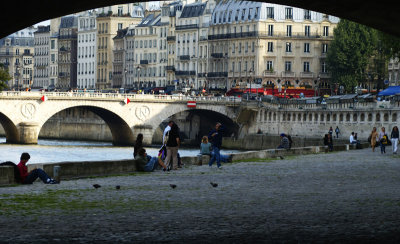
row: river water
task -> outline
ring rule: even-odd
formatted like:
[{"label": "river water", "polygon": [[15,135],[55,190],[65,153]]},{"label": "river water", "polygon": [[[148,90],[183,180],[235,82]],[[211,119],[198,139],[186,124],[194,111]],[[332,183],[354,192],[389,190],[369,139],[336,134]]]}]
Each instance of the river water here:
[{"label": "river water", "polygon": [[[5,137],[0,137],[0,162],[11,161],[18,164],[21,153],[27,152],[32,156],[28,164],[42,164],[69,161],[67,162],[82,161],[97,161],[108,160],[131,159],[133,156],[133,147],[118,147],[112,146],[112,143],[104,142],[72,141],[38,139],[38,145],[28,145],[6,144],[6,140]],[[178,150],[181,157],[188,156],[194,156],[199,153],[199,149],[195,148],[182,148]],[[149,156],[157,156],[159,147],[145,147]],[[237,150],[221,150],[222,154],[241,152]]]}]

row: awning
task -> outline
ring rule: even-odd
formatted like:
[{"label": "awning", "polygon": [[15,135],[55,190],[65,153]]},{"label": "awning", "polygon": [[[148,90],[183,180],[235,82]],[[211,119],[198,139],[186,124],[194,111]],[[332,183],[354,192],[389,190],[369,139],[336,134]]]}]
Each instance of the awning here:
[{"label": "awning", "polygon": [[400,94],[400,86],[389,86],[388,88],[378,93],[378,96],[388,96],[393,95]]}]

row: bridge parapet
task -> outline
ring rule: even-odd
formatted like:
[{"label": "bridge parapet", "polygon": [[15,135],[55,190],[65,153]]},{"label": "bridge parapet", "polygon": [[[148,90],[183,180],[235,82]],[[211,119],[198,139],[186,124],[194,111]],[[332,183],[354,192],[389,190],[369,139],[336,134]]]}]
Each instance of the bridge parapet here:
[{"label": "bridge parapet", "polygon": [[175,95],[164,95],[142,94],[131,94],[109,93],[100,93],[78,92],[37,92],[15,91],[4,91],[0,93],[0,98],[13,98],[11,99],[20,98],[36,98],[40,99],[40,97],[45,96],[51,99],[68,99],[99,100],[97,99],[106,100],[122,100],[128,98],[133,101],[165,102],[180,102],[195,101],[203,103],[217,103],[221,104],[232,103],[240,103],[242,98],[234,97],[226,97],[218,96],[220,97],[206,96],[197,96]]}]

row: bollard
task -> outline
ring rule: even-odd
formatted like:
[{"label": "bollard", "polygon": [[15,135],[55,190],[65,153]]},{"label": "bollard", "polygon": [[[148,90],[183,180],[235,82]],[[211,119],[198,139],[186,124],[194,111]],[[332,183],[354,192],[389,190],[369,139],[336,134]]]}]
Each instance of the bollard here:
[{"label": "bollard", "polygon": [[53,176],[54,180],[58,181],[59,183],[60,181],[60,174],[61,166],[56,165],[56,166],[53,167]]}]

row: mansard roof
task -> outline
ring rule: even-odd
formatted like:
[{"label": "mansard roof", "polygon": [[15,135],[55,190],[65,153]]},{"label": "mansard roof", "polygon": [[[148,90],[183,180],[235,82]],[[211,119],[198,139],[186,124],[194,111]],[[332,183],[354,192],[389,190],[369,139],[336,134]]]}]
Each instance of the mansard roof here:
[{"label": "mansard roof", "polygon": [[181,15],[180,18],[187,18],[198,17],[202,15],[206,7],[206,4],[208,3],[196,3],[192,4],[189,4],[185,6],[184,7]]},{"label": "mansard roof", "polygon": [[77,28],[78,26],[78,18],[75,16],[65,16],[67,17],[62,17],[61,19],[60,28]]}]

